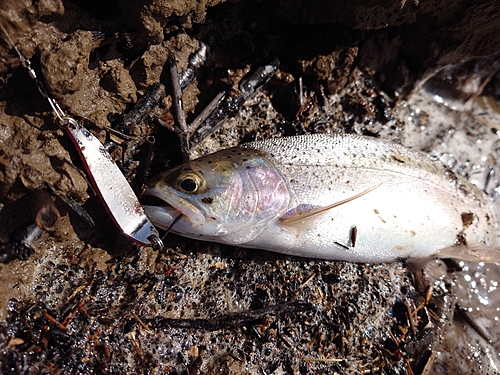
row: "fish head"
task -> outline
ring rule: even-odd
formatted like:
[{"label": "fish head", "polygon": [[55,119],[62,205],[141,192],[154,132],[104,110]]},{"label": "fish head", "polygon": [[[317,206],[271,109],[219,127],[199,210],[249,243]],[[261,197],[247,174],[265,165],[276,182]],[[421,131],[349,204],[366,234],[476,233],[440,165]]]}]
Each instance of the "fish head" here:
[{"label": "fish head", "polygon": [[272,163],[259,151],[235,147],[206,156],[161,173],[149,181],[144,197],[155,197],[158,203],[144,205],[147,215],[156,226],[165,229],[169,228],[178,216],[182,215],[172,228],[173,232],[189,237],[218,242],[233,244],[241,244],[254,238],[273,220],[287,210],[291,198],[286,182]]}]

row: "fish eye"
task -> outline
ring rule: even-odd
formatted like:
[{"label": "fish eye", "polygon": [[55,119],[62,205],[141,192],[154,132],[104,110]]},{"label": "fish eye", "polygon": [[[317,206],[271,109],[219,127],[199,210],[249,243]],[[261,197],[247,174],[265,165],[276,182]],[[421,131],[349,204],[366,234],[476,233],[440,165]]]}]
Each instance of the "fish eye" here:
[{"label": "fish eye", "polygon": [[184,173],[180,175],[177,179],[177,188],[181,191],[187,193],[194,193],[198,192],[203,183],[203,178],[198,174],[191,172],[187,172],[189,173]]},{"label": "fish eye", "polygon": [[192,192],[196,190],[197,188],[196,180],[195,182],[192,178],[187,178],[183,180],[182,180],[180,184],[180,187],[184,190],[188,192]]}]

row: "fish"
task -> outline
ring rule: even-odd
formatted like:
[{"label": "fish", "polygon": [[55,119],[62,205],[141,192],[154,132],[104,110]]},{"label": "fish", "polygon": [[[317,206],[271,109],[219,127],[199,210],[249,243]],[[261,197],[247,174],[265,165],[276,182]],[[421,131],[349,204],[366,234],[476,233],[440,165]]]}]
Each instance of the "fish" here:
[{"label": "fish", "polygon": [[261,249],[294,256],[363,263],[388,262],[405,259],[451,258],[496,264],[500,260],[498,208],[487,194],[424,153],[372,137],[343,134],[317,134],[285,137],[251,142],[210,154],[158,174],[149,181],[144,195],[149,202],[145,206],[145,212],[154,225],[186,237],[247,248]]}]

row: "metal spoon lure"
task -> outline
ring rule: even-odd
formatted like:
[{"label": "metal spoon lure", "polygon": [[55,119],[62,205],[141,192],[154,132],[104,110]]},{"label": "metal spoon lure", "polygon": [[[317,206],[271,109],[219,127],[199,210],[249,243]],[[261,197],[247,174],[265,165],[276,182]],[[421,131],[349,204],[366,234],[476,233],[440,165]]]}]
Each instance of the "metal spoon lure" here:
[{"label": "metal spoon lure", "polygon": [[103,204],[111,216],[116,225],[132,240],[142,245],[151,246],[156,249],[164,247],[156,229],[147,217],[133,190],[123,174],[98,139],[71,117],[65,117],[66,127],[66,132],[74,144],[84,163],[87,174],[94,188],[98,193]]},{"label": "metal spoon lure", "polygon": [[37,78],[36,72],[31,66],[31,62],[23,56],[2,24],[0,24],[2,30],[8,42],[18,55],[30,76],[34,80],[41,95],[45,97],[51,106],[59,121],[59,125],[64,129],[74,144],[84,164],[89,178],[94,188],[98,193],[103,204],[117,226],[125,235],[138,244],[159,249],[163,248],[163,244],[156,229],[149,220],[127,180],[98,139],[74,119],[66,115],[55,100],[48,94],[41,80]]}]

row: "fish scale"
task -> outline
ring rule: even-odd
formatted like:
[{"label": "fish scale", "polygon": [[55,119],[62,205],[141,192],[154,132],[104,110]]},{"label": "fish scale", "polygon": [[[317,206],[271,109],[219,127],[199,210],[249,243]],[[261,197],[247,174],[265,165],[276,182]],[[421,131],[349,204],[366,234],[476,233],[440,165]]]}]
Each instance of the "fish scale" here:
[{"label": "fish scale", "polygon": [[[240,146],[244,149],[256,149],[265,153],[279,169],[289,184],[296,200],[296,204],[308,204],[320,207],[346,197],[350,194],[367,189],[377,184],[375,177],[387,180],[391,173],[402,174],[409,178],[438,182],[444,185],[445,190],[448,184],[443,178],[446,169],[423,154],[414,152],[401,146],[354,135],[332,136],[319,134],[313,135],[280,138],[273,141],[260,141],[248,143]],[[478,190],[471,185],[470,195]],[[325,195],[325,190],[336,192]]]},{"label": "fish scale", "polygon": [[[186,166],[162,173],[151,181],[146,194],[162,199],[167,205],[145,206],[146,211],[156,225],[166,229],[180,213],[183,217],[171,230],[189,237],[252,248],[258,248],[298,256],[359,262],[381,262],[407,258],[449,257],[479,261],[496,262],[500,260],[498,223],[494,208],[489,197],[476,187],[422,153],[374,138],[351,135],[304,135],[253,142],[206,156],[188,163],[188,167],[204,187],[193,192],[182,192],[176,187],[186,176],[182,171]],[[228,211],[227,202],[232,202]]]},{"label": "fish scale", "polygon": [[270,140],[251,142],[241,145],[242,149],[257,149],[269,155],[280,165],[287,166],[300,166],[304,165],[321,167],[325,166],[349,168],[368,168],[390,170],[400,172],[402,164],[408,167],[414,167],[421,171],[426,171],[441,176],[445,170],[443,166],[435,162],[423,153],[413,151],[402,146],[371,138],[354,135],[335,135],[315,134],[313,135],[284,137]]}]

